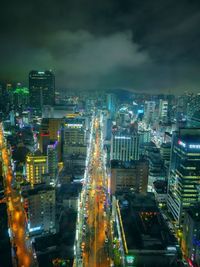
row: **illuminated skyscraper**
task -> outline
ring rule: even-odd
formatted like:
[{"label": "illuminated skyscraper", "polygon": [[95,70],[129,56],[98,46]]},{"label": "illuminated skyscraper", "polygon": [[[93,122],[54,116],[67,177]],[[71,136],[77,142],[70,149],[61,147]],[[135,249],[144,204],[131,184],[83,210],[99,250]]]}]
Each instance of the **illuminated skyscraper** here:
[{"label": "illuminated skyscraper", "polygon": [[184,213],[184,209],[190,206],[198,201],[199,197],[200,171],[200,129],[182,128],[178,130],[180,131],[174,133],[172,142],[172,146],[170,166],[169,176],[168,195],[168,206],[175,220],[178,225],[182,224],[182,221]]},{"label": "illuminated skyscraper", "polygon": [[118,131],[114,133],[113,132],[111,139],[111,160],[118,160],[125,161],[138,160],[139,158],[139,135],[137,132],[133,132],[132,134]]},{"label": "illuminated skyscraper", "polygon": [[22,193],[23,198],[24,202],[24,207],[27,214],[28,224],[28,228],[29,232],[31,235],[38,234],[42,234],[51,232],[54,233],[56,232],[55,227],[55,189],[51,187],[44,184],[39,184],[41,185],[37,185],[34,189],[31,189]]},{"label": "illuminated skyscraper", "polygon": [[147,124],[151,123],[154,119],[155,113],[156,104],[155,101],[145,101],[144,112],[144,117]]},{"label": "illuminated skyscraper", "polygon": [[191,266],[200,266],[200,250],[199,246],[200,234],[200,207],[199,203],[194,206],[192,206],[185,211],[184,222],[183,227],[183,231],[182,246],[184,249],[185,254],[187,258],[191,259],[191,261],[195,264]]},{"label": "illuminated skyscraper", "polygon": [[46,173],[47,173],[47,156],[42,155],[40,151],[38,149],[38,151],[28,154],[26,160],[26,169],[27,181],[30,182],[30,183],[33,187],[34,185],[42,182],[42,175]]},{"label": "illuminated skyscraper", "polygon": [[163,122],[167,122],[168,118],[168,101],[161,99],[160,98],[159,105],[159,120]]},{"label": "illuminated skyscraper", "polygon": [[47,146],[47,163],[48,173],[50,177],[50,185],[51,185],[55,186],[57,174],[58,172],[58,141],[54,142],[56,143]]},{"label": "illuminated skyscraper", "polygon": [[34,108],[41,109],[43,105],[48,105],[53,106],[55,103],[55,78],[54,74],[50,71],[31,71],[29,74],[29,82],[30,102],[30,106]]},{"label": "illuminated skyscraper", "polygon": [[73,154],[81,154],[86,155],[86,142],[85,129],[84,120],[82,119],[77,118],[73,119],[66,119],[64,127],[64,156],[70,155]]},{"label": "illuminated skyscraper", "polygon": [[187,95],[187,118],[190,120],[193,116],[195,112],[199,112],[200,108],[200,93],[196,94]]},{"label": "illuminated skyscraper", "polygon": [[116,111],[116,103],[117,105],[116,95],[111,93],[110,93],[108,94],[107,95],[107,108],[111,115],[112,117]]}]

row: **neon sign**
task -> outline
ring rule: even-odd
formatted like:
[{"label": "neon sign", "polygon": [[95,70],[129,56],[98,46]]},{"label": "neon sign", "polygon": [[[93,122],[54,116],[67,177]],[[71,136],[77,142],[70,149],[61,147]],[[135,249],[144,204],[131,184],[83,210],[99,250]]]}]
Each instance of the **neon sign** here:
[{"label": "neon sign", "polygon": [[189,148],[200,149],[200,144],[191,144],[190,143]]},{"label": "neon sign", "polygon": [[73,128],[79,128],[83,127],[83,124],[74,124],[76,123],[72,124],[68,123],[69,124],[65,124],[65,126]]},{"label": "neon sign", "polygon": [[30,228],[30,224],[29,227],[29,232],[32,232],[41,230],[41,226],[37,226],[37,227]]},{"label": "neon sign", "polygon": [[130,141],[131,137],[121,136],[120,136],[115,136],[115,139],[129,139]]},{"label": "neon sign", "polygon": [[183,147],[185,148],[186,146],[186,144],[180,140],[178,140],[178,144]]}]

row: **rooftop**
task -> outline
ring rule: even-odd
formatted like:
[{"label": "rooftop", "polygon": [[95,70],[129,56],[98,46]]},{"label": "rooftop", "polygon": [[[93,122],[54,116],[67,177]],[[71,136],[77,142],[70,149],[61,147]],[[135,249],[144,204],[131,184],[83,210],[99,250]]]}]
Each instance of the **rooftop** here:
[{"label": "rooftop", "polygon": [[50,186],[45,184],[46,183],[40,183],[42,184],[34,185],[36,186],[32,189],[22,192],[23,197],[27,197],[33,195],[35,195],[42,192],[55,191],[55,189],[54,188]]},{"label": "rooftop", "polygon": [[193,140],[198,139],[196,140],[200,140],[200,128],[180,128],[178,134],[180,137],[180,138],[185,140],[186,142],[189,138],[190,140],[191,142],[191,136]]},{"label": "rooftop", "polygon": [[133,160],[129,162],[125,162],[118,160],[111,160],[111,168],[119,168],[123,169],[121,168],[128,169],[134,168],[138,165],[142,163],[146,163],[147,165],[148,161],[147,160],[141,159],[139,160],[135,160],[135,161]]},{"label": "rooftop", "polygon": [[39,149],[33,152],[28,154],[28,156],[32,157],[37,156],[44,156]]},{"label": "rooftop", "polygon": [[[159,211],[156,205],[155,199],[153,193],[148,193],[144,195],[142,194],[127,194],[120,197],[120,199],[118,195],[119,200],[120,210],[127,244],[128,250],[166,250],[167,246],[175,244],[175,239],[170,232]],[[123,205],[124,201],[126,201],[126,206]]]}]

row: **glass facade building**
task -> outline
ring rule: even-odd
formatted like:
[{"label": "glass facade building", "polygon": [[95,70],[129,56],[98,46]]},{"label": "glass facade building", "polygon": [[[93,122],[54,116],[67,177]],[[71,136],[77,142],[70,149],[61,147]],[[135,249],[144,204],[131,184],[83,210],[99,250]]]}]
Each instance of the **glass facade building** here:
[{"label": "glass facade building", "polygon": [[138,133],[128,134],[119,131],[113,134],[112,133],[111,142],[111,160],[118,160],[125,161],[138,160],[139,158],[139,135]]},{"label": "glass facade building", "polygon": [[53,106],[55,103],[55,75],[50,71],[31,71],[29,74],[29,84],[30,102],[30,106],[34,108],[41,109],[43,105],[48,105]]},{"label": "glass facade building", "polygon": [[200,173],[200,129],[183,128],[178,131],[174,133],[172,141],[171,159],[170,166],[169,174],[168,197],[168,207],[172,214],[178,226],[181,226],[184,213],[184,209],[190,206],[198,201],[199,197]]}]

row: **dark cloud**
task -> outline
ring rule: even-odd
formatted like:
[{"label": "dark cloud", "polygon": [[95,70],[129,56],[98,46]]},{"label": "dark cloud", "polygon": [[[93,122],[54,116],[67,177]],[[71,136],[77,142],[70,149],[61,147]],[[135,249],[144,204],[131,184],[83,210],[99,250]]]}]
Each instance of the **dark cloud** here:
[{"label": "dark cloud", "polygon": [[26,81],[29,70],[34,69],[53,69],[56,74],[57,85],[62,87],[75,88],[94,88],[123,87],[138,90],[143,90],[169,91],[190,89],[198,91],[199,83],[200,55],[199,51],[200,41],[200,2],[193,0],[157,0],[153,1],[145,0],[100,0],[93,1],[89,0],[50,0],[46,1],[32,0],[28,1],[22,0],[17,1],[12,0],[8,1],[2,1],[0,13],[0,41],[0,79],[9,79],[17,81]]}]

